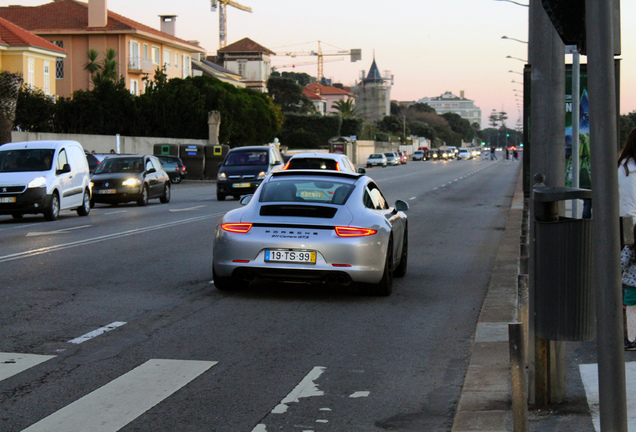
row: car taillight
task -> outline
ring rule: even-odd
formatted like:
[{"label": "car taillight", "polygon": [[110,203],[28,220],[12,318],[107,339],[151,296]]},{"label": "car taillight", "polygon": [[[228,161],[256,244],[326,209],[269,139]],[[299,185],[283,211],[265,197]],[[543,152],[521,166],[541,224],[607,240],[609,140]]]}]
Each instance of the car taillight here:
[{"label": "car taillight", "polygon": [[289,160],[285,166],[284,166],[283,170],[288,170],[289,168],[290,162]]},{"label": "car taillight", "polygon": [[340,164],[336,162],[336,168],[335,166],[336,170],[337,171],[341,171],[339,165]]},{"label": "car taillight", "polygon": [[377,232],[376,230],[364,228],[348,227],[335,227],[336,234],[341,237],[351,237],[368,236],[376,234]]},{"label": "car taillight", "polygon": [[181,171],[185,173],[186,169],[185,165],[184,167],[183,165],[181,168]]},{"label": "car taillight", "polygon": [[252,227],[252,223],[226,223],[221,225],[221,228],[226,231],[236,233],[247,233],[251,228]]}]

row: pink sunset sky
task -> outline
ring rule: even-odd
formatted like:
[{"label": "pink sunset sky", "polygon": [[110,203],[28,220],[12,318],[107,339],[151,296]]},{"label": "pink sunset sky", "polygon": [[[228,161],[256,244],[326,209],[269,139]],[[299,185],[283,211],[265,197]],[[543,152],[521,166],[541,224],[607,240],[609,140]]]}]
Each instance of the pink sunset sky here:
[{"label": "pink sunset sky", "polygon": [[[522,82],[523,62],[506,56],[527,59],[527,45],[501,36],[523,40],[528,38],[528,8],[502,1],[488,0],[396,0],[391,2],[374,0],[322,0],[318,2],[291,0],[235,0],[242,5],[252,7],[252,14],[228,6],[227,35],[228,45],[246,36],[277,53],[292,51],[310,52],[317,49],[320,40],[324,54],[360,47],[363,60],[353,63],[348,60],[332,61],[337,56],[325,56],[324,70],[325,76],[345,85],[353,85],[359,79],[361,71],[368,71],[374,56],[381,72],[388,71],[395,77],[391,98],[400,101],[416,101],[424,97],[436,97],[447,91],[459,95],[461,91],[482,110],[482,128],[488,127],[488,117],[493,109],[509,113],[508,127],[516,128],[519,114],[514,90],[523,88],[512,80]],[[210,55],[215,54],[219,43],[218,12],[211,12],[210,0],[108,0],[108,9],[155,28],[159,28],[159,15],[177,15],[176,36],[188,40],[197,40]],[[636,0],[621,0],[622,51],[620,113],[625,114],[636,109]],[[289,65],[278,70],[303,72],[316,76],[315,56],[290,57],[282,55],[273,57],[272,65]],[[2,6],[13,4],[32,6],[48,3],[44,0],[0,0]],[[566,61],[571,63],[571,56],[566,56]]]}]

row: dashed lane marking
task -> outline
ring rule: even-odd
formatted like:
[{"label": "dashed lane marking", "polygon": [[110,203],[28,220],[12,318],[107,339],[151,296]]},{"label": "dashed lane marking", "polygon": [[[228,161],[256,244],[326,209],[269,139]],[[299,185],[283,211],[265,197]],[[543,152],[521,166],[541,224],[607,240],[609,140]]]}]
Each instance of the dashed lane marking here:
[{"label": "dashed lane marking", "polygon": [[40,355],[16,353],[0,353],[0,381],[1,381],[55,357],[54,355]]},{"label": "dashed lane marking", "polygon": [[67,341],[70,343],[76,344],[80,344],[102,334],[115,329],[126,324],[126,322],[113,322],[113,323],[95,330],[91,332],[85,334],[77,338]]}]

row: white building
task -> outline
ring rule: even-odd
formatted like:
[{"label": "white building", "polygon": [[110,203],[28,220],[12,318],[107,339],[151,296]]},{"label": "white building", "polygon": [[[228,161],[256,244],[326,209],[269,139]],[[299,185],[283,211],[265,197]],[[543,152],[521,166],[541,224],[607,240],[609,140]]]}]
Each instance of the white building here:
[{"label": "white building", "polygon": [[217,55],[216,63],[228,70],[242,76],[247,87],[262,92],[267,92],[267,82],[270,76],[271,64],[270,56],[275,54],[274,52],[253,41],[248,38],[244,38],[236,42],[218,50]]},{"label": "white building", "polygon": [[469,124],[478,123],[481,129],[481,109],[474,105],[474,101],[465,98],[463,89],[459,97],[448,91],[438,97],[431,98],[427,97],[423,98],[418,101],[420,103],[425,103],[436,110],[436,114],[440,115],[446,113],[452,113],[457,114],[471,123]]}]

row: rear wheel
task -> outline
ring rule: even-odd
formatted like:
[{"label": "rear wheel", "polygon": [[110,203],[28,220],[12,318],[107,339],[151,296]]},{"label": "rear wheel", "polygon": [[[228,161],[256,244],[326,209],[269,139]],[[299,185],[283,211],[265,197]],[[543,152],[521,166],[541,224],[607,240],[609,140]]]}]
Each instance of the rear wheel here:
[{"label": "rear wheel", "polygon": [[383,275],[381,280],[376,284],[368,284],[366,290],[369,295],[380,296],[389,296],[392,292],[393,276],[393,272],[391,271],[392,263],[393,245],[391,238],[389,245],[386,256]]},{"label": "rear wheel", "polygon": [[396,277],[401,277],[405,276],[407,270],[408,256],[408,228],[405,228],[404,237],[401,256],[400,257],[400,261],[396,269],[394,270],[393,275]]},{"label": "rear wheel", "polygon": [[60,210],[60,206],[59,195],[55,191],[51,198],[51,202],[48,208],[44,212],[44,216],[47,221],[54,221],[58,219]]},{"label": "rear wheel", "polygon": [[164,189],[164,195],[160,197],[160,202],[163,203],[168,203],[170,202],[171,194],[171,190],[170,183],[168,182],[166,182]]},{"label": "rear wheel", "polygon": [[79,216],[86,216],[89,214],[91,207],[90,194],[88,190],[84,191],[83,201],[81,206],[77,208],[77,212]]},{"label": "rear wheel", "polygon": [[182,178],[180,174],[177,175],[171,178],[171,182],[175,184],[177,184],[181,182]]},{"label": "rear wheel", "polygon": [[146,206],[148,203],[148,186],[146,185],[144,185],[142,189],[142,193],[138,200],[137,199],[137,204],[140,206]]}]

